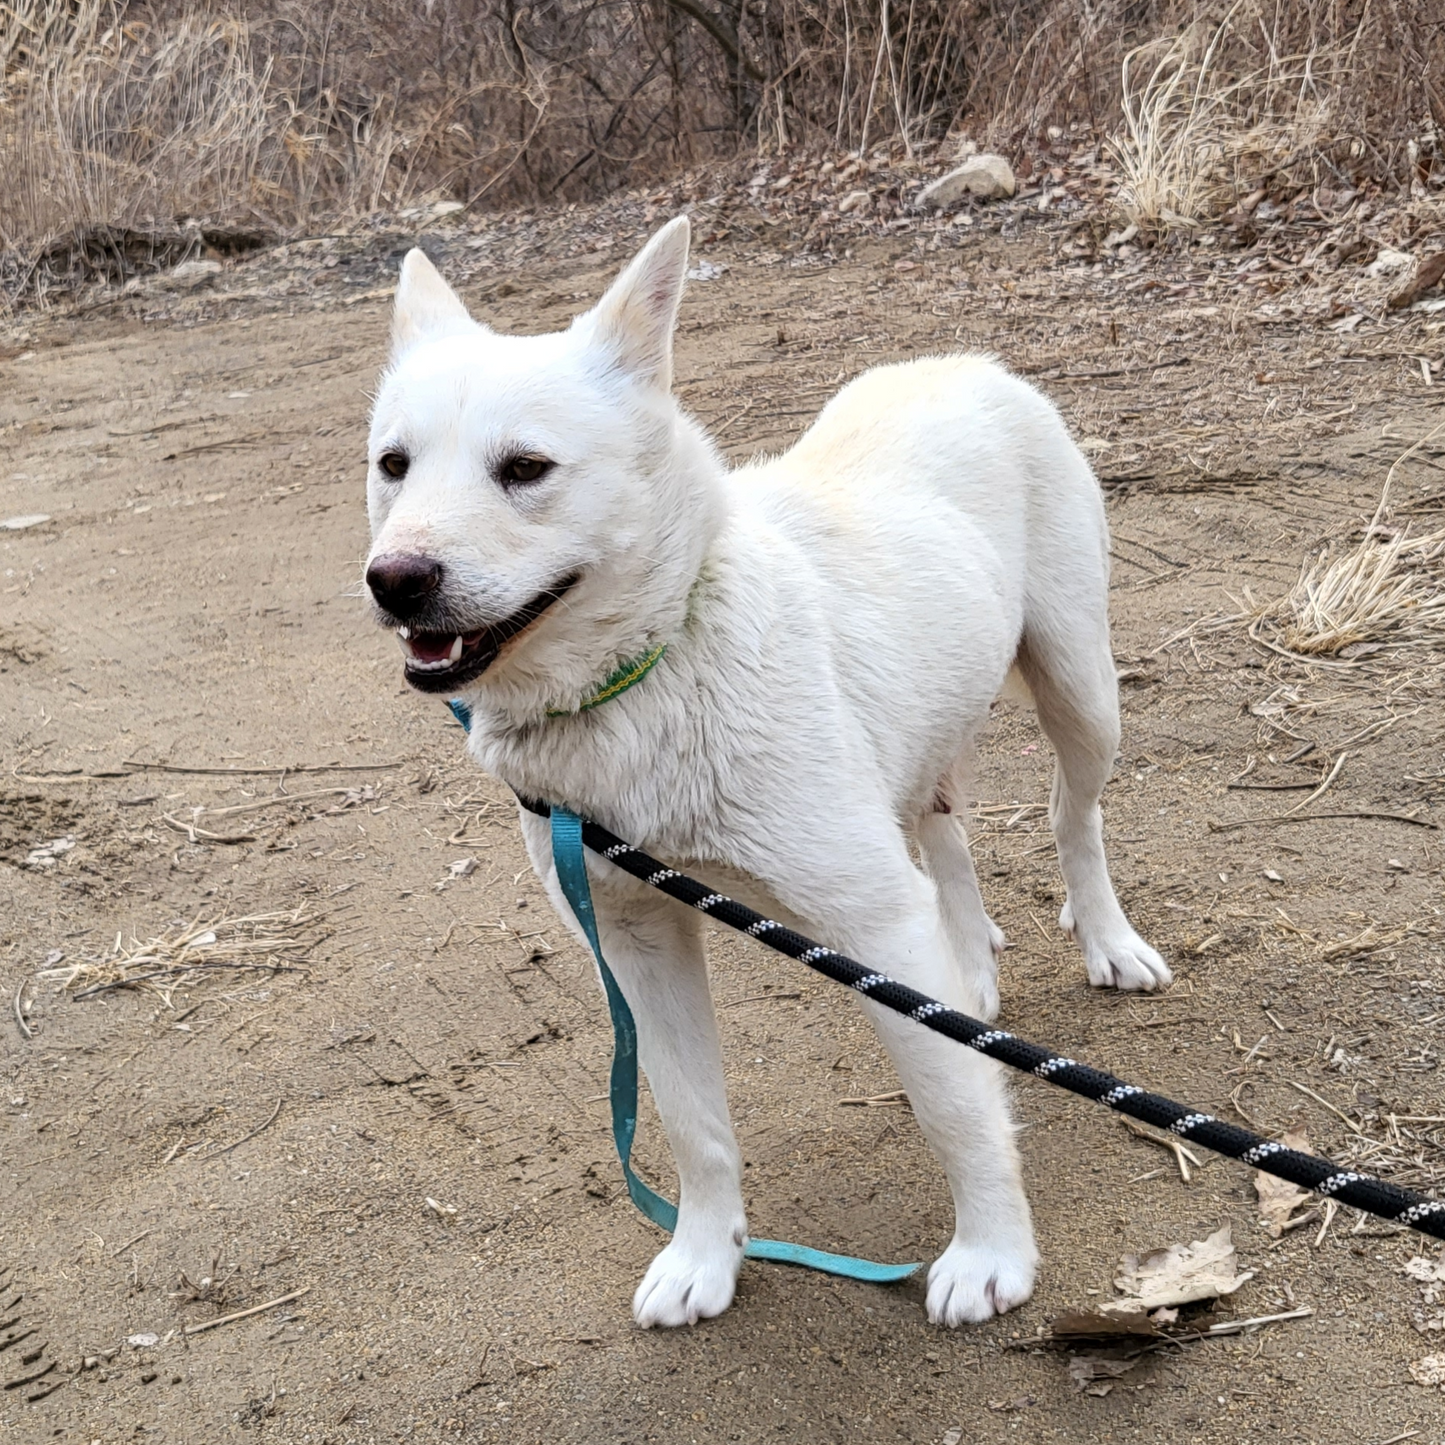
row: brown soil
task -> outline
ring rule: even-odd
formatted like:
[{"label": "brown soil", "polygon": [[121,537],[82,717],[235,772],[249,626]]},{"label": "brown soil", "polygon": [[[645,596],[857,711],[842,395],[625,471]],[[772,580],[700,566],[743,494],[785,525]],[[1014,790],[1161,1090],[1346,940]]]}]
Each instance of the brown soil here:
[{"label": "brown soil", "polygon": [[[1095,1107],[1030,1080],[1016,1086],[1021,1139],[1044,1259],[1035,1299],[992,1325],[947,1334],[925,1323],[920,1282],[882,1289],[749,1263],[731,1311],[692,1330],[643,1334],[630,1323],[629,1297],[660,1237],[627,1203],[606,1126],[607,1023],[589,960],[556,923],[527,869],[505,788],[468,767],[448,713],[403,687],[397,654],[358,601],[365,393],[381,360],[387,317],[380,266],[361,276],[160,301],[32,327],[29,350],[0,364],[0,516],[49,511],[49,524],[0,535],[0,958],[3,962],[2,1328],[0,1423],[13,1441],[342,1441],[1127,1440],[1441,1441],[1444,1401],[1410,1379],[1409,1362],[1443,1348],[1418,1284],[1401,1269],[1425,1242],[1349,1212],[1273,1241],[1260,1229],[1249,1171],[1212,1158],[1184,1184],[1168,1154]],[[834,266],[795,266],[724,235],[705,254],[730,269],[689,291],[680,338],[681,391],[737,455],[787,442],[843,379],[878,361],[958,344],[991,350],[1038,378],[1087,441],[1110,496],[1126,739],[1106,804],[1114,873],[1127,908],[1179,977],[1164,999],[1097,994],[1055,924],[1061,887],[1041,815],[1051,761],[1031,715],[1002,705],[985,756],[975,841],[987,901],[1014,944],[1002,969],[1006,1026],[1212,1112],[1273,1132],[1303,1121],[1316,1148],[1419,1188],[1438,1185],[1445,1162],[1442,1116],[1438,675],[1390,651],[1312,670],[1259,649],[1232,626],[1184,628],[1285,590],[1312,546],[1368,518],[1388,465],[1433,422],[1416,354],[1438,359],[1441,334],[1417,315],[1369,342],[1267,304],[1203,260],[1096,269],[1049,252],[1047,237],[959,232],[932,252],[871,240]],[[732,936],[714,940],[716,988],[756,1231],[880,1258],[931,1259],[947,1239],[947,1192],[906,1108],[843,1106],[897,1087],[870,1030],[834,987]],[[1227,1220],[1255,1277],[1216,1318],[1314,1308],[1313,1316],[1148,1357],[1104,1396],[1073,1393],[1062,1354],[1031,1344],[1058,1311],[1109,1296],[1122,1252],[1201,1237]],[[116,988],[76,1000],[36,974],[190,922],[301,906],[322,926],[304,972],[211,974],[169,994]],[[597,292],[626,246],[548,264],[544,246],[469,292],[499,326],[549,328]],[[1398,515],[1440,526],[1442,453],[1425,449],[1396,477]],[[1247,823],[1295,807],[1309,792],[1229,790],[1228,783],[1317,783],[1342,750],[1350,755],[1308,822]],[[190,838],[190,813],[330,787],[351,789],[210,822]],[[638,1152],[645,1173],[669,1181],[666,1146],[647,1117]],[[304,1298],[203,1333],[187,1326],[305,1289]],[[29,854],[60,836],[76,841],[47,864]],[[356,771],[267,774],[304,763]]]}]

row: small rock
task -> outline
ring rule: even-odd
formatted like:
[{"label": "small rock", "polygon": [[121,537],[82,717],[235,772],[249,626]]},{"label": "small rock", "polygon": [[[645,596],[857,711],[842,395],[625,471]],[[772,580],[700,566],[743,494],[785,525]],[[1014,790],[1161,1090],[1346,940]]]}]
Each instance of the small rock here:
[{"label": "small rock", "polygon": [[921,208],[944,209],[957,204],[970,195],[984,201],[1012,197],[1017,190],[1013,169],[1004,157],[987,153],[970,157],[954,170],[930,183],[918,196],[917,203]]},{"label": "small rock", "polygon": [[687,271],[687,279],[695,281],[708,282],[718,279],[728,268],[725,263],[717,263],[707,260],[700,260],[696,265]]},{"label": "small rock", "polygon": [[454,879],[467,877],[474,873],[477,867],[477,861],[473,856],[453,861],[448,867],[449,876]]},{"label": "small rock", "polygon": [[458,213],[466,209],[465,204],[455,200],[442,200],[434,203],[429,207],[429,212],[432,217],[442,217]]},{"label": "small rock", "polygon": [[48,869],[54,867],[59,858],[76,846],[75,839],[71,837],[62,837],[42,844],[31,850],[25,860],[24,866],[35,869]]},{"label": "small rock", "polygon": [[867,209],[870,199],[868,190],[859,189],[851,192],[844,196],[838,205],[839,214],[845,214],[857,209]]},{"label": "small rock", "polygon": [[156,1333],[144,1332],[127,1337],[126,1343],[136,1349],[148,1349],[158,1345],[160,1337]]},{"label": "small rock", "polygon": [[189,289],[207,284],[221,272],[222,266],[219,261],[202,259],[182,262],[172,269],[167,279],[172,285]]},{"label": "small rock", "polygon": [[1412,263],[1412,258],[1408,253],[1383,247],[1365,270],[1365,275],[1372,279],[1393,275],[1409,267]]},{"label": "small rock", "polygon": [[1410,1364],[1409,1369],[1411,1376],[1418,1384],[1428,1387],[1440,1387],[1445,1390],[1445,1353],[1425,1357]]},{"label": "small rock", "polygon": [[1413,277],[1402,290],[1390,297],[1388,304],[1391,310],[1405,309],[1413,305],[1429,290],[1445,281],[1445,249],[1423,260]]},{"label": "small rock", "polygon": [[0,521],[0,529],[9,530],[25,530],[42,524],[50,520],[50,514],[24,514]]}]

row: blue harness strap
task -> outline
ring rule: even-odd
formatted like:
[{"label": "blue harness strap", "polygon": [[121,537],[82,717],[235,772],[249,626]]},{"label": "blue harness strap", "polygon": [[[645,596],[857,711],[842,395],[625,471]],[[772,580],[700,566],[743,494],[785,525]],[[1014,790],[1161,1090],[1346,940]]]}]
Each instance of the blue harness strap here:
[{"label": "blue harness strap", "polygon": [[[630,1157],[636,1129],[638,1092],[638,1060],[636,1027],[632,1012],[602,952],[586,868],[581,819],[576,814],[552,804],[550,833],[559,883],[594,952],[609,1005],[615,1040],[610,1082],[613,1134],[630,1196],[641,1212],[670,1233],[676,1228],[677,1208],[646,1185],[633,1170]],[[876,1283],[894,1282],[907,1278],[921,1268],[918,1263],[891,1265],[825,1252],[806,1246],[774,1240],[752,1239],[745,1249],[745,1257],[791,1264],[839,1276]]]},{"label": "blue harness strap", "polygon": [[[676,1231],[677,1207],[650,1188],[635,1172],[630,1161],[638,1113],[638,1056],[636,1026],[632,1011],[603,955],[586,867],[580,816],[553,804],[550,808],[552,852],[560,886],[593,951],[605,990],[614,1034],[614,1051],[610,1076],[610,1101],[613,1135],[630,1198],[643,1215],[669,1233]],[[791,1264],[825,1273],[872,1283],[893,1283],[910,1277],[922,1266],[917,1263],[891,1265],[831,1253],[788,1242],[752,1238],[745,1249],[745,1257]],[[470,731],[471,713],[464,703],[452,700],[448,705],[465,730]]]}]

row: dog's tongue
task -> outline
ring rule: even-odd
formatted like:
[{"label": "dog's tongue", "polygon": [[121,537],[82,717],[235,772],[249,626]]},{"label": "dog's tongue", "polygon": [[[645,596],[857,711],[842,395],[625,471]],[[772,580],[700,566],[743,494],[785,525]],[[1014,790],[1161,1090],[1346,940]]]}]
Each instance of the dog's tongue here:
[{"label": "dog's tongue", "polygon": [[450,634],[422,633],[413,635],[406,640],[411,655],[416,661],[424,663],[436,663],[449,659],[457,638]]}]

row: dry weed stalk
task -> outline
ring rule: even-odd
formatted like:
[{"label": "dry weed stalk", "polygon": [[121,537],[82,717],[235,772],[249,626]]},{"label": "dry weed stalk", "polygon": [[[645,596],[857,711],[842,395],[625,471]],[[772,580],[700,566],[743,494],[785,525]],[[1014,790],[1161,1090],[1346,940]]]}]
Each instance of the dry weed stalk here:
[{"label": "dry weed stalk", "polygon": [[294,910],[179,924],[146,941],[133,937],[127,945],[119,934],[105,955],[43,970],[37,976],[80,998],[119,987],[142,987],[157,993],[168,1008],[174,991],[196,981],[207,972],[229,970],[294,971],[318,940],[317,924],[303,903]]}]

